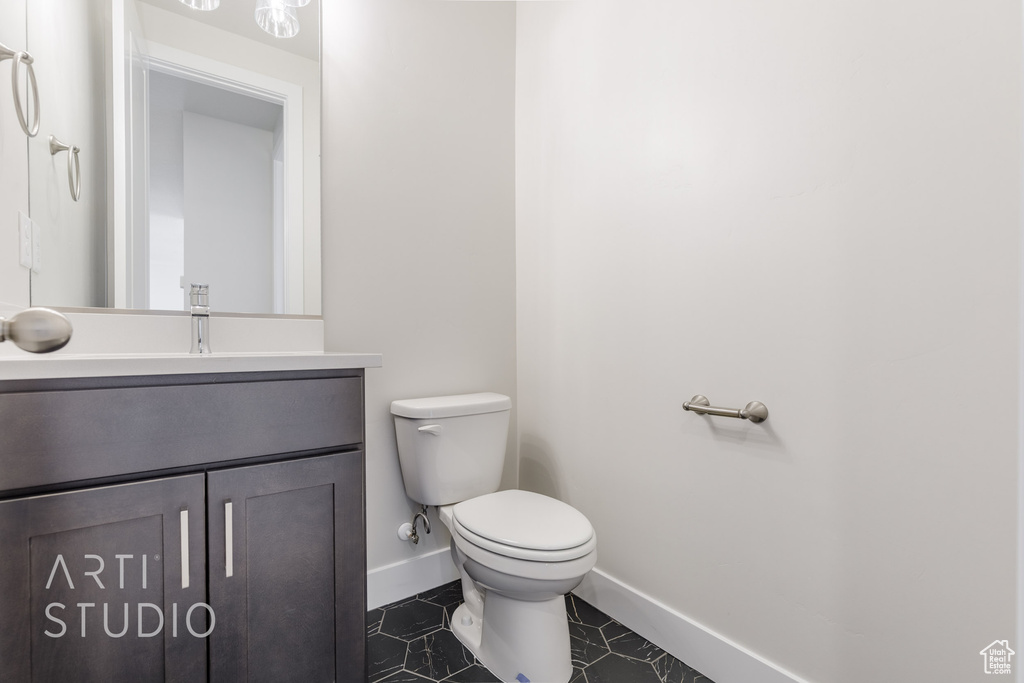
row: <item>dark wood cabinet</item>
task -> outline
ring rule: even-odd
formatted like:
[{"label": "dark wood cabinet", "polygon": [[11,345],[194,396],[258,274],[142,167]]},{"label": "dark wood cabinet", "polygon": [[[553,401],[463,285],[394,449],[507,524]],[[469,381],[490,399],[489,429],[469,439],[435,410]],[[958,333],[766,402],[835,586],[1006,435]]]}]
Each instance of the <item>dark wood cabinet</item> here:
[{"label": "dark wood cabinet", "polygon": [[[188,398],[191,386],[208,395],[213,387],[229,401],[205,409],[202,429],[226,446],[214,449],[189,438],[187,409],[161,420],[154,414],[124,431],[131,437],[123,444],[99,427],[79,438],[85,458],[101,444],[123,452],[96,459],[113,478],[65,482],[66,472],[90,471],[97,464],[76,462],[50,472],[33,463],[18,462],[18,480],[42,484],[32,489],[0,491],[0,680],[36,683],[66,681],[108,683],[181,682],[365,682],[365,522],[361,373],[342,376],[285,377],[261,393],[244,377],[190,377],[172,385],[174,396]],[[98,407],[82,391],[118,392],[118,386],[76,385],[73,398],[58,386],[0,382],[0,414],[5,430],[16,432],[13,443],[33,443],[44,461],[56,465],[76,457],[74,450],[41,447],[24,428],[38,420],[37,407],[55,420],[71,406],[67,419],[81,423]],[[235,448],[231,432],[256,428],[275,433],[273,451],[281,451],[296,410],[292,403],[307,387],[324,425],[311,427],[308,419],[301,423],[297,450],[268,454],[245,435],[246,449]],[[146,378],[124,385],[138,402],[133,413],[146,414]],[[155,381],[154,411],[166,411],[167,377]],[[171,459],[166,472],[153,471],[150,444]],[[275,412],[273,393],[284,389],[288,405]],[[182,454],[171,442],[176,427],[183,429]],[[245,398],[259,395],[255,418],[247,411]],[[0,452],[0,467],[17,454]]]},{"label": "dark wood cabinet", "polygon": [[[206,641],[189,635],[182,622],[186,611],[194,604],[206,602],[204,542],[205,492],[202,474],[3,501],[0,505],[0,617],[0,680],[21,682],[200,681],[205,679]],[[187,546],[187,572],[183,571],[182,548]]]},{"label": "dark wood cabinet", "polygon": [[360,603],[365,560],[361,548],[353,548],[351,531],[362,525],[362,499],[349,493],[354,482],[362,482],[361,459],[348,454],[210,472],[208,479],[210,568],[209,575],[210,603],[217,606],[217,626],[210,638],[210,682],[241,681],[276,683],[330,683],[336,680],[360,680],[344,673],[361,660],[364,624],[358,623],[359,634],[351,630],[357,625],[347,612]]}]

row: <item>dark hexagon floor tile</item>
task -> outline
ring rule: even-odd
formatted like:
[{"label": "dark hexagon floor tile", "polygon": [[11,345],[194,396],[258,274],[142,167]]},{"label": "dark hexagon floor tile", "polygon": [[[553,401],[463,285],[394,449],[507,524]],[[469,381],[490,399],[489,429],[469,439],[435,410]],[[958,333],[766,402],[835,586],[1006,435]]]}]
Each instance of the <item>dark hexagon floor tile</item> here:
[{"label": "dark hexagon floor tile", "polygon": [[609,642],[619,637],[634,633],[629,628],[616,621],[613,620],[601,627],[602,633]]},{"label": "dark hexagon floor tile", "polygon": [[393,607],[386,608],[384,616],[380,625],[379,632],[384,633],[408,641],[414,640],[441,628],[444,622],[444,607],[414,599]]},{"label": "dark hexagon floor tile", "polygon": [[501,683],[500,679],[496,677],[488,670],[479,664],[475,664],[445,679],[444,683]]},{"label": "dark hexagon floor tile", "polygon": [[585,668],[586,679],[588,683],[662,683],[661,679],[652,664],[624,657],[611,653]]},{"label": "dark hexagon floor tile", "polygon": [[654,662],[655,669],[664,683],[712,683],[711,681],[692,668],[671,655],[666,653],[663,657]]},{"label": "dark hexagon floor tile", "polygon": [[[462,600],[461,582],[457,580],[408,599],[366,612],[367,646],[371,683],[418,683],[442,681],[446,683],[500,683],[450,632],[451,615]],[[577,596],[565,596],[574,668],[569,683],[713,683],[708,678],[650,643]]]},{"label": "dark hexagon floor tile", "polygon": [[612,652],[635,659],[647,662],[653,662],[666,654],[664,650],[635,633],[631,632],[609,640],[608,645]]},{"label": "dark hexagon floor tile", "polygon": [[378,633],[367,637],[366,650],[371,682],[379,680],[403,668],[405,664],[408,645],[405,641],[383,634]]},{"label": "dark hexagon floor tile", "polygon": [[474,664],[475,659],[471,652],[463,646],[451,630],[439,630],[409,644],[405,668],[410,671],[426,676],[436,681],[440,681]]},{"label": "dark hexagon floor tile", "polygon": [[444,607],[444,626],[447,630],[452,628],[452,617],[454,613],[461,603],[454,604],[448,605]]},{"label": "dark hexagon floor tile", "polygon": [[384,608],[377,608],[367,612],[366,619],[367,636],[369,636],[379,632],[379,627],[384,615]]},{"label": "dark hexagon floor tile", "polygon": [[567,614],[570,622],[586,624],[591,626],[600,627],[612,621],[611,617],[607,615],[575,595],[570,593],[566,597],[566,604]]},{"label": "dark hexagon floor tile", "polygon": [[463,601],[463,594],[461,580],[457,580],[420,594],[417,597],[421,600],[445,607],[453,605],[457,605]]},{"label": "dark hexagon floor tile", "polygon": [[574,667],[583,668],[606,655],[609,651],[601,631],[597,627],[571,622],[569,624],[570,646],[572,663]]},{"label": "dark hexagon floor tile", "polygon": [[380,681],[379,683],[416,683],[431,682],[428,678],[404,670],[396,673]]}]

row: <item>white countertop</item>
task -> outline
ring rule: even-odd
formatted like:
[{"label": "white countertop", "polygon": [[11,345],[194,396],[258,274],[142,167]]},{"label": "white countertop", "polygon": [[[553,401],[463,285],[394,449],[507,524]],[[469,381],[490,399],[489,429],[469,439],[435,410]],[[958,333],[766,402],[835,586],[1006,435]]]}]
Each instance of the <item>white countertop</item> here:
[{"label": "white countertop", "polygon": [[274,353],[215,353],[207,355],[177,354],[157,354],[35,355],[27,353],[0,357],[0,381],[9,380],[125,376],[216,373],[286,371],[367,368],[382,367],[382,355],[372,353],[333,353],[278,352]]}]

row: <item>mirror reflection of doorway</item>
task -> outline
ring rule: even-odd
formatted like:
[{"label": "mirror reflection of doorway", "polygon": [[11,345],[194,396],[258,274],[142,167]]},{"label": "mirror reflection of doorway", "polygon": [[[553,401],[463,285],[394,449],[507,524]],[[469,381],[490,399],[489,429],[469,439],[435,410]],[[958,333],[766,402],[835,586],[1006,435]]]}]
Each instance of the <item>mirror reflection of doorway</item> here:
[{"label": "mirror reflection of doorway", "polygon": [[149,146],[148,231],[141,238],[145,243],[144,273],[136,272],[136,295],[146,297],[149,309],[187,309],[190,282],[210,284],[212,309],[259,313],[284,313],[283,105],[257,97],[151,68],[149,80],[148,133]]}]

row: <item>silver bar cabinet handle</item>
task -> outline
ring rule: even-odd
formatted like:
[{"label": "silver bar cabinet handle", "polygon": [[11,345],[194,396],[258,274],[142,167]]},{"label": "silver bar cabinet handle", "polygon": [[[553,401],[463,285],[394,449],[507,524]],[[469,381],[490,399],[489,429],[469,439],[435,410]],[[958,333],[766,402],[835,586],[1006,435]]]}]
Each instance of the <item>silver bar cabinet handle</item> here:
[{"label": "silver bar cabinet handle", "polygon": [[233,576],[233,503],[229,500],[224,503],[225,515],[225,576],[229,578]]},{"label": "silver bar cabinet handle", "polygon": [[730,409],[710,406],[710,400],[704,395],[695,395],[688,401],[683,403],[683,409],[701,414],[746,419],[753,423],[759,423],[765,421],[768,417],[768,409],[764,404],[758,401],[749,402],[743,409]]},{"label": "silver bar cabinet handle", "polygon": [[189,567],[189,543],[188,520],[188,508],[182,508],[179,516],[180,528],[182,589],[188,589],[190,584]]}]

